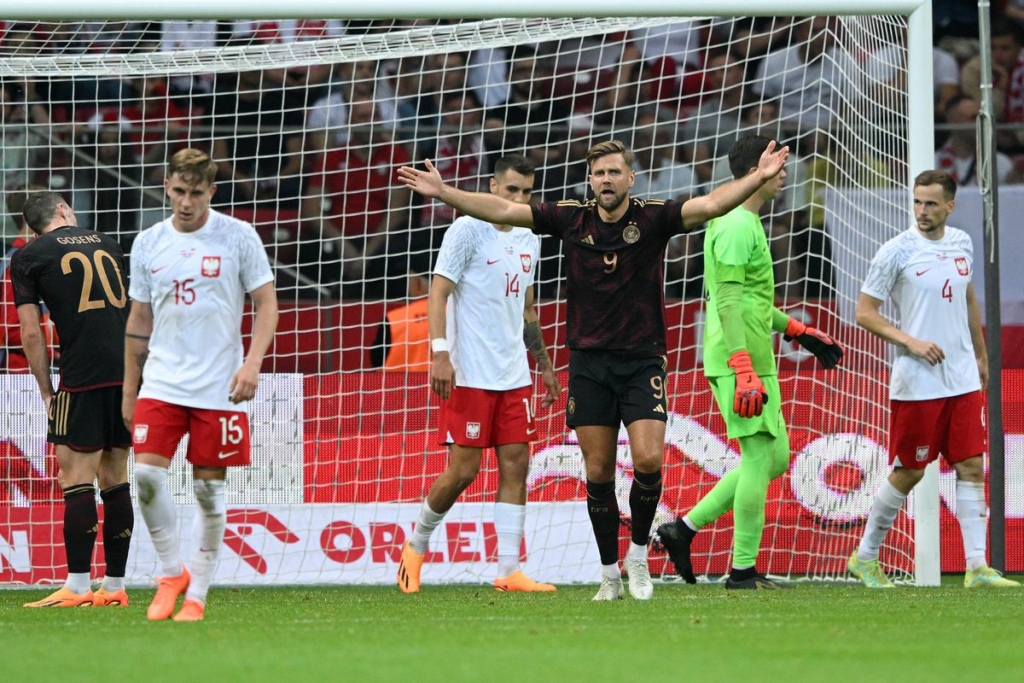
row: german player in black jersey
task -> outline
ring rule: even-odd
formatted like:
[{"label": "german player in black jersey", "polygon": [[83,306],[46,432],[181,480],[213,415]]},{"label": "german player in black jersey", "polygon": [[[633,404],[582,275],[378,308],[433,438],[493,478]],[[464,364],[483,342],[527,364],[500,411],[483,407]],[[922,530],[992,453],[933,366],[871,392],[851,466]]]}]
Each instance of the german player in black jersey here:
[{"label": "german player in black jersey", "polygon": [[[124,577],[134,520],[127,477],[127,452],[131,437],[121,418],[121,411],[127,295],[124,277],[124,257],[117,242],[103,233],[79,227],[73,210],[60,194],[47,191],[32,192],[22,209],[26,223],[38,236],[15,254],[10,268],[24,351],[48,411],[47,440],[55,445],[59,468],[58,481],[65,495],[64,540],[69,574],[64,587],[41,601],[29,603],[25,607],[128,606]],[[107,572],[99,589],[91,590],[90,571],[98,524],[94,480],[98,480],[104,507],[103,538]],[[54,391],[40,318],[40,302],[46,305],[58,332],[60,351],[60,388]]]},{"label": "german player in black jersey", "polygon": [[576,430],[585,463],[589,512],[603,568],[601,586],[594,600],[615,600],[624,597],[618,553],[619,512],[614,486],[619,423],[626,425],[635,474],[630,495],[632,543],[624,561],[632,598],[647,601],[654,594],[647,563],[647,546],[661,491],[661,473],[667,416],[663,265],[665,248],[672,235],[688,232],[736,207],[782,170],[790,151],[772,142],[760,159],[756,171],[685,202],[632,198],[629,193],[634,181],[633,152],[616,139],[593,145],[587,156],[591,189],[596,197],[585,202],[572,200],[534,205],[515,204],[492,194],[466,192],[446,184],[428,159],[423,170],[402,166],[397,175],[406,186],[427,198],[437,198],[461,212],[491,223],[528,227],[536,233],[560,238],[564,247],[567,288],[567,344],[570,350],[567,425]]}]

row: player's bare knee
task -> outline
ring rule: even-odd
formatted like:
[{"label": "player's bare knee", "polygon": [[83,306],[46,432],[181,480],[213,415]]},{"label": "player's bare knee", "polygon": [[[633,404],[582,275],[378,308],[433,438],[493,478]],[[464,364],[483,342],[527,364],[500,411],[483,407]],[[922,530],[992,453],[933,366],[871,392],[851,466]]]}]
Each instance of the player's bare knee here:
[{"label": "player's bare knee", "polygon": [[978,455],[954,464],[954,468],[956,472],[957,479],[961,481],[976,483],[984,483],[984,461],[982,456]]}]

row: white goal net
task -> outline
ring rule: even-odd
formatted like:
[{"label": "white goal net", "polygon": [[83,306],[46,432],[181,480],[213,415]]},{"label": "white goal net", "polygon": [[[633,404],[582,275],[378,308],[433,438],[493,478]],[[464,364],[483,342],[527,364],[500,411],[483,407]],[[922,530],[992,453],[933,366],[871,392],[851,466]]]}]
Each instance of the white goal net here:
[{"label": "white goal net", "polygon": [[[396,180],[397,167],[431,158],[448,182],[485,191],[493,162],[505,153],[524,153],[537,167],[535,199],[587,198],[586,149],[614,137],[636,150],[636,196],[692,197],[729,178],[724,156],[738,136],[757,133],[778,139],[792,149],[785,193],[763,215],[774,259],[779,307],[835,335],[849,351],[841,370],[826,373],[802,350],[779,339],[780,377],[793,454],[791,471],[771,485],[760,569],[788,577],[842,578],[877,488],[887,473],[885,351],[852,324],[856,295],[876,248],[907,225],[909,164],[907,17],[897,15],[845,17],[714,17],[444,20],[0,21],[0,178],[7,201],[22,187],[49,187],[64,192],[84,224],[117,236],[128,255],[137,232],[169,213],[162,186],[164,163],[186,145],[209,151],[220,165],[214,207],[253,223],[274,265],[282,316],[261,392],[251,408],[257,456],[248,471],[231,473],[228,532],[218,583],[390,583],[420,502],[447,460],[435,434],[438,403],[420,367],[390,367],[384,316],[419,296],[453,212],[443,205],[410,195]],[[664,260],[671,391],[662,506],[655,525],[685,513],[738,459],[701,373],[702,239],[700,231],[672,242]],[[43,408],[31,378],[12,365],[0,398],[0,584],[44,583],[63,579],[62,503],[44,438]],[[600,567],[587,513],[583,463],[575,436],[564,427],[564,397],[549,411],[540,411],[540,440],[533,446],[524,552],[531,577],[559,583],[597,581]],[[491,512],[498,470],[489,451],[480,475],[435,535],[423,582],[488,582],[495,572],[496,544]],[[544,237],[537,289],[541,322],[558,370],[567,370],[560,244]],[[716,578],[730,566],[731,515],[697,536],[694,559],[698,574]],[[882,553],[882,564],[904,580],[914,575],[913,504],[901,513]],[[145,584],[159,566],[140,520],[129,566],[129,580]],[[631,460],[623,429],[618,464],[623,546],[628,542]],[[188,472],[171,477],[179,505],[192,505]],[[651,570],[672,577],[672,568],[655,542]],[[184,506],[180,519],[187,549],[192,517]],[[4,210],[4,237],[10,244],[17,226]]]}]

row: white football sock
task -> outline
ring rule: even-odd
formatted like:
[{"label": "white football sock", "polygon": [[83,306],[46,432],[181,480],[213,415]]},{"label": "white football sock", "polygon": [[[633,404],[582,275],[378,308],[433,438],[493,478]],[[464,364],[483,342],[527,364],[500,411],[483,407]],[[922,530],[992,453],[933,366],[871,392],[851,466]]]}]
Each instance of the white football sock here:
[{"label": "white football sock", "polygon": [[646,559],[648,555],[648,545],[640,545],[636,544],[631,541],[627,553],[627,557],[636,560]]},{"label": "white football sock", "polygon": [[116,592],[124,589],[125,586],[123,577],[115,577],[105,576],[102,581],[102,588],[108,592]]},{"label": "white football sock", "polygon": [[205,604],[206,597],[217,567],[226,524],[225,480],[203,480],[195,479],[193,485],[198,507],[197,514],[197,540],[190,564],[191,580],[185,597]]},{"label": "white football sock", "polygon": [[976,570],[987,565],[986,555],[987,545],[987,510],[984,483],[956,480],[956,514],[962,534],[967,570]]},{"label": "white football sock", "polygon": [[887,479],[882,485],[874,500],[865,526],[865,530],[858,551],[858,559],[862,561],[876,560],[879,555],[880,548],[907,496],[895,488]]},{"label": "white football sock", "polygon": [[498,551],[498,561],[497,576],[506,577],[510,574],[520,569],[520,551],[525,525],[525,505],[496,502],[494,512],[494,519]]},{"label": "white football sock", "polygon": [[428,548],[430,536],[446,515],[446,513],[436,513],[429,506],[426,499],[424,500],[417,518],[417,522],[409,542],[411,546],[417,553],[425,554]]},{"label": "white football sock", "polygon": [[68,573],[64,586],[67,589],[79,595],[83,595],[91,589],[90,574],[87,572],[83,573]]},{"label": "white football sock", "polygon": [[617,561],[616,563],[608,565],[602,565],[602,577],[610,579],[621,579],[621,570]]},{"label": "white football sock", "polygon": [[139,506],[161,565],[163,576],[179,576],[183,570],[179,552],[179,540],[175,505],[166,483],[169,471],[163,467],[135,463],[135,472]]}]

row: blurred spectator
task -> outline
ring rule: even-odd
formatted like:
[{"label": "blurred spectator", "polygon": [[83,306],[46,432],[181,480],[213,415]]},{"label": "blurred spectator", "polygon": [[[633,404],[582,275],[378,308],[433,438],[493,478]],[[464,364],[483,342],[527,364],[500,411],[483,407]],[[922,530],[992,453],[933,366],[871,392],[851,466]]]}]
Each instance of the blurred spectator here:
[{"label": "blurred spectator", "polygon": [[412,266],[408,272],[406,297],[408,304],[389,309],[370,350],[370,362],[372,367],[382,367],[385,371],[426,372],[430,370],[430,341],[427,311],[429,287],[429,266]]},{"label": "blurred spectator", "polygon": [[[601,89],[596,97],[593,115],[595,133],[607,132],[610,138],[628,139],[636,125],[637,118],[641,108],[653,106],[657,107],[659,120],[675,121],[679,118],[676,106],[679,84],[673,69],[666,71],[667,63],[663,61],[644,62],[638,47],[632,43],[624,46],[622,58],[609,87]],[[673,106],[663,106],[663,101],[671,101]]]},{"label": "blurred spectator", "polygon": [[[1014,23],[1003,17],[997,17],[992,20],[990,48],[991,52],[992,82],[991,96],[993,114],[997,122],[1024,123],[1024,53],[1018,28]],[[976,56],[964,63],[961,72],[961,84],[963,93],[977,101],[981,102],[981,89],[980,56]],[[997,137],[998,148],[1006,150],[1015,149],[1024,145],[1024,131],[1002,133]]]},{"label": "blurred spectator", "polygon": [[321,153],[328,149],[342,146],[347,142],[349,134],[349,103],[358,100],[374,101],[377,110],[375,122],[390,135],[393,131],[397,116],[397,104],[394,91],[386,79],[380,77],[380,63],[376,60],[360,60],[335,65],[333,78],[327,85],[323,96],[313,103],[307,115],[307,150],[314,154]]},{"label": "blurred spectator", "polygon": [[[959,186],[978,186],[976,122],[980,107],[977,101],[967,96],[959,96],[949,103],[945,112],[945,121],[951,128],[945,143],[938,148],[935,155],[935,168],[948,173]],[[1007,155],[997,151],[995,158],[994,174],[1000,183],[1019,182],[1013,163]]]},{"label": "blurred spectator", "polygon": [[[483,134],[483,113],[472,91],[447,95],[442,106],[441,124],[432,140],[433,152],[422,156],[431,159],[437,170],[454,186],[471,192],[482,191],[485,177],[485,166]],[[455,210],[443,202],[431,199],[419,212],[419,235],[413,239],[413,248],[434,251],[439,248],[443,232],[456,218]]]},{"label": "blurred spectator", "polygon": [[289,101],[283,84],[284,74],[279,68],[220,75],[209,121],[213,131],[212,156],[218,165],[217,191],[213,200],[217,206],[248,203],[297,204],[301,193],[303,137],[303,108]]},{"label": "blurred spectator", "polygon": [[482,110],[479,101],[466,86],[467,70],[466,66],[467,54],[459,52],[429,54],[416,64],[408,59],[401,60],[397,89],[398,109],[397,139],[412,140],[416,158],[433,158],[437,129],[442,123],[444,101],[452,97],[462,98],[464,93],[470,92],[471,98],[466,102],[472,102],[482,118]]},{"label": "blurred spectator", "polygon": [[[46,152],[46,145],[31,135],[32,124],[44,124],[49,122],[48,115],[40,103],[34,100],[33,93],[24,89],[31,84],[24,82],[0,83],[0,192],[5,193],[24,185],[32,179],[32,171],[41,165],[40,154]],[[11,212],[3,209],[3,200],[0,198],[0,209],[4,212],[2,216],[3,238],[5,243],[17,228],[17,223],[9,218]]]},{"label": "blurred spectator", "polygon": [[704,20],[688,19],[658,26],[635,30],[630,33],[629,38],[640,51],[643,61],[648,63],[669,57],[681,72],[699,69],[704,61],[701,36],[704,26]]},{"label": "blurred spectator", "polygon": [[[312,227],[317,239],[304,241],[300,246],[300,263],[304,272],[316,281],[328,286],[344,281],[343,295],[360,297],[373,297],[383,295],[383,278],[386,273],[385,254],[388,244],[408,223],[410,192],[394,180],[398,167],[411,162],[403,147],[391,143],[380,132],[380,125],[375,122],[375,104],[364,100],[351,103],[349,111],[350,132],[348,144],[341,148],[329,150],[317,163],[301,205],[301,219]],[[362,283],[365,274],[368,281],[364,290]]]},{"label": "blurred spectator", "polygon": [[[711,160],[727,156],[729,150],[741,134],[744,98],[743,67],[740,61],[727,52],[719,52],[710,56],[705,67],[705,88],[697,108],[688,115],[683,126],[681,138],[685,142],[689,156],[699,167],[698,171],[705,182],[711,178]],[[730,172],[723,180],[728,181],[732,177]]]},{"label": "blurred spectator", "polygon": [[659,126],[656,110],[652,107],[640,112],[637,119],[637,126],[630,145],[635,154],[635,179],[630,195],[645,198],[687,200],[695,194],[697,184],[696,177],[691,166],[676,161],[673,140],[664,123]]},{"label": "blurred spectator", "polygon": [[792,30],[792,40],[789,46],[770,52],[760,63],[752,88],[755,93],[778,102],[780,119],[788,126],[798,126],[801,133],[816,128],[828,128],[835,117],[841,117],[847,104],[851,102],[860,90],[856,77],[860,69],[849,52],[838,48],[833,31],[835,20],[825,17],[812,17],[795,20]]},{"label": "blurred spectator", "polygon": [[[11,259],[17,251],[35,237],[35,233],[29,228],[23,217],[23,209],[29,193],[48,189],[39,185],[30,185],[20,187],[6,193],[6,203],[12,219],[19,227],[13,241],[6,250],[0,263],[0,370],[7,372],[28,372],[29,366],[22,347],[19,317],[15,303],[9,268]],[[42,328],[47,337],[47,346],[52,354],[53,348],[53,328],[49,321],[49,316],[43,311]]]},{"label": "blurred spectator", "polygon": [[467,84],[474,92],[486,110],[504,104],[509,98],[511,89],[510,80],[509,57],[511,48],[501,47],[494,48],[483,48],[473,51],[470,56],[467,74]]},{"label": "blurred spectator", "polygon": [[[867,59],[864,69],[869,82],[877,84],[875,91],[869,91],[862,100],[866,106],[889,111],[897,107],[902,108],[904,100],[903,95],[907,92],[905,48],[902,40],[899,43],[885,46],[874,52]],[[932,52],[934,107],[935,119],[940,121],[948,102],[961,93],[960,80],[960,67],[954,56],[935,45]]]},{"label": "blurred spectator", "polygon": [[132,122],[115,110],[109,110],[103,115],[99,115],[88,125],[84,136],[85,148],[96,164],[84,175],[92,194],[93,219],[90,224],[95,229],[106,233],[117,239],[125,253],[130,253],[131,245],[140,228],[142,201],[142,167],[137,145],[131,144],[129,131]]},{"label": "blurred spectator", "polygon": [[[218,22],[214,20],[168,20],[161,23],[160,52],[168,52],[212,49],[221,45]],[[204,111],[210,107],[215,78],[212,72],[205,74],[189,74],[172,76],[169,80],[169,95],[183,106]]]},{"label": "blurred spectator", "polygon": [[961,62],[965,61],[978,53],[979,22],[978,7],[976,0],[932,0],[931,5],[933,24],[933,35],[940,47],[954,55]]},{"label": "blurred spectator", "polygon": [[1024,0],[1005,0],[1004,13],[1006,17],[1016,23],[1019,30],[1024,30]]},{"label": "blurred spectator", "polygon": [[[240,20],[235,21],[232,27],[231,39],[233,43],[285,44],[310,40],[318,40],[342,36],[345,32],[345,25],[340,20],[310,19],[296,19],[280,20],[269,19],[260,21]],[[318,86],[329,79],[332,67],[327,63],[306,66],[288,68],[284,83],[289,86]]]},{"label": "blurred spectator", "polygon": [[525,46],[517,46],[511,62],[509,99],[503,103],[486,111],[484,120],[485,138],[488,154],[488,167],[484,173],[489,175],[497,159],[511,153],[523,154],[539,168],[546,163],[549,152],[548,143],[552,141],[549,126],[553,118],[553,101],[544,89],[549,80],[542,60],[537,60],[535,50]]}]

